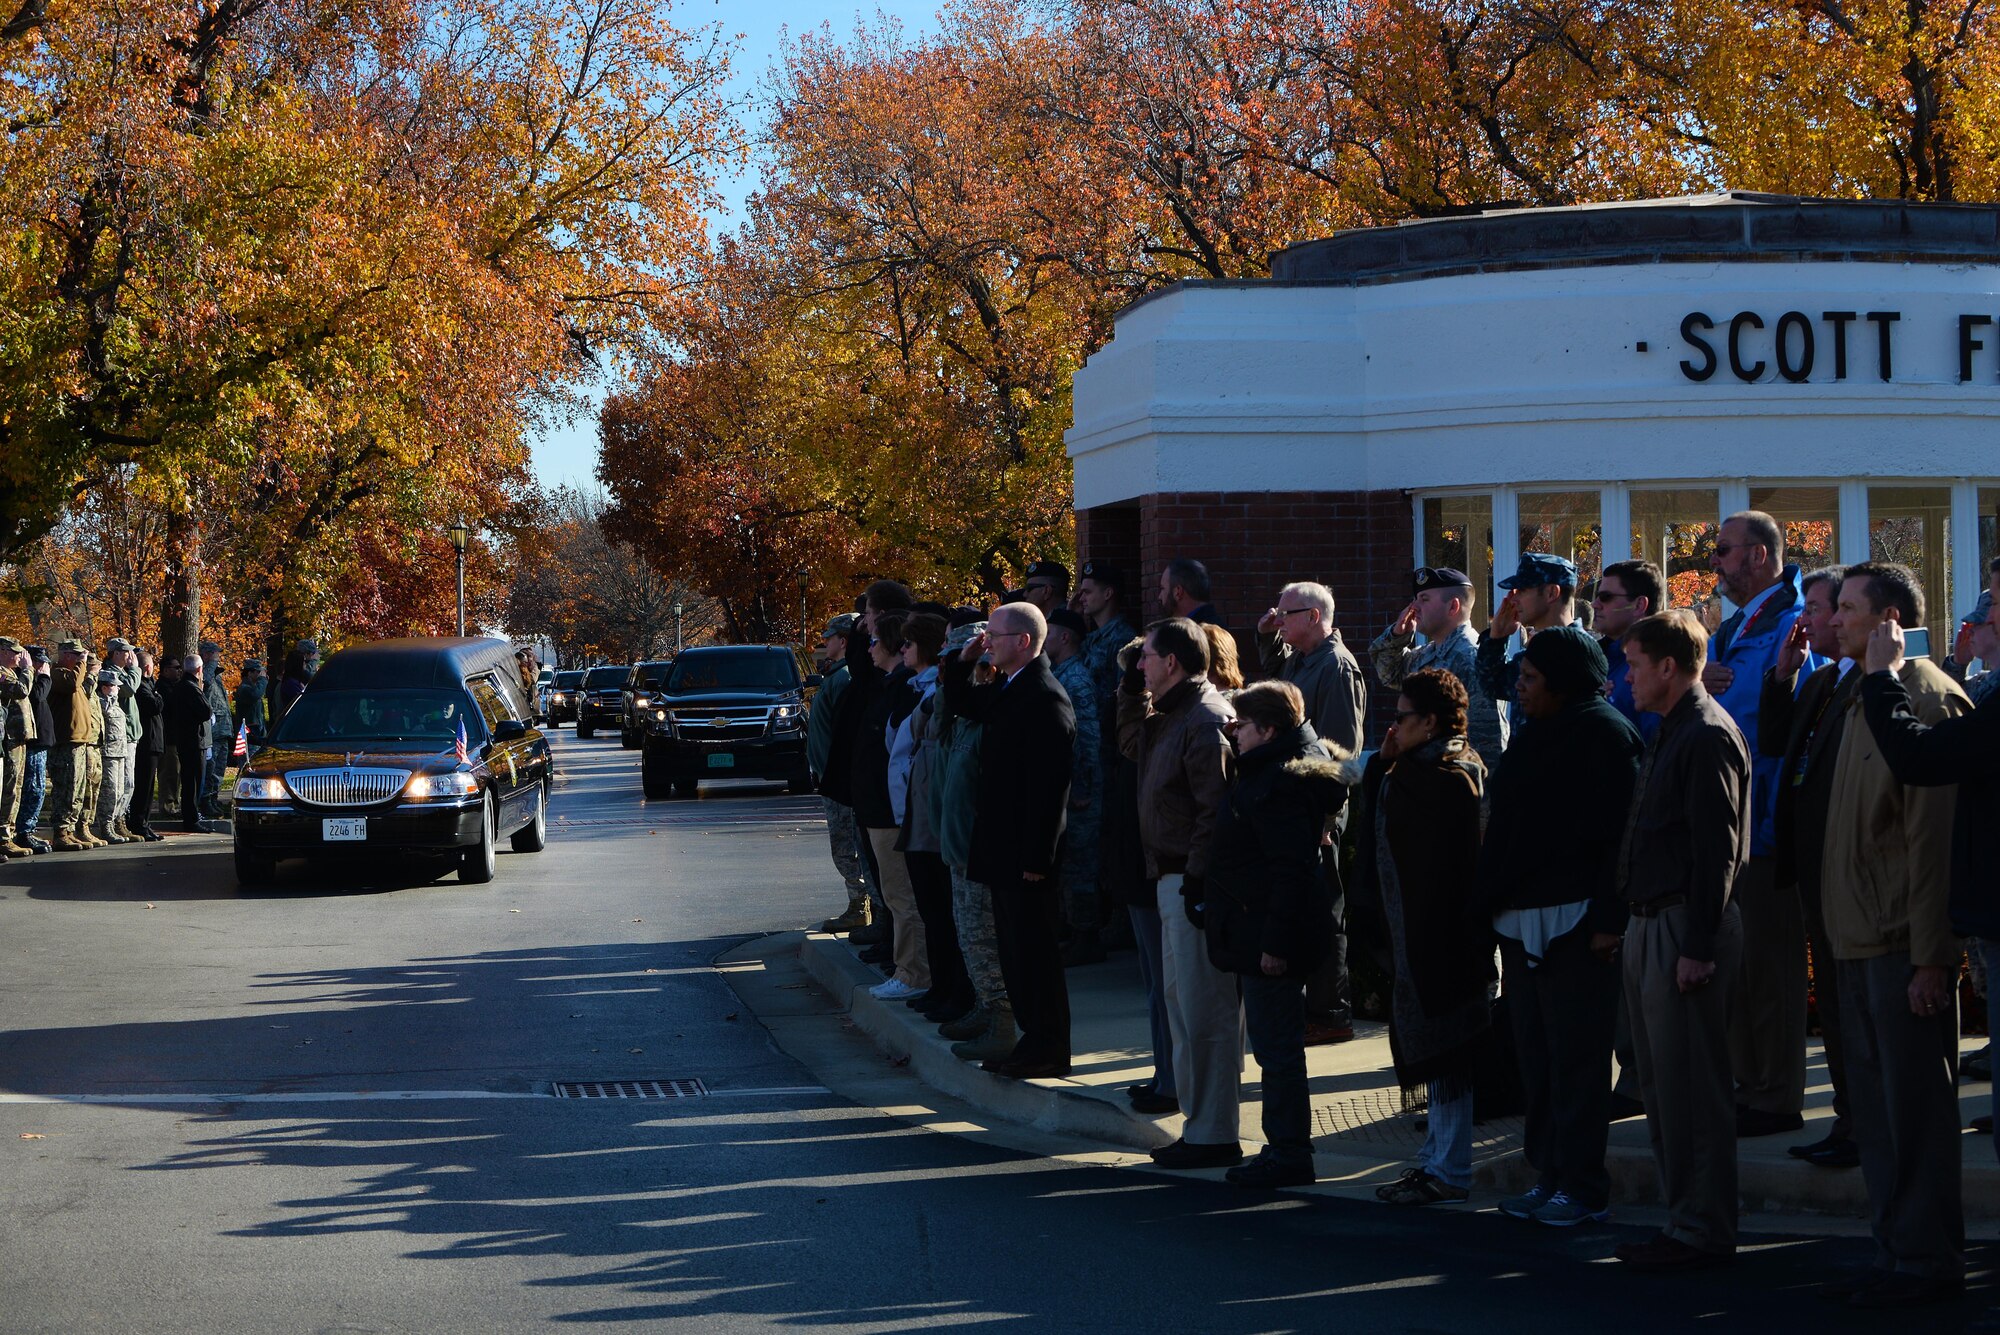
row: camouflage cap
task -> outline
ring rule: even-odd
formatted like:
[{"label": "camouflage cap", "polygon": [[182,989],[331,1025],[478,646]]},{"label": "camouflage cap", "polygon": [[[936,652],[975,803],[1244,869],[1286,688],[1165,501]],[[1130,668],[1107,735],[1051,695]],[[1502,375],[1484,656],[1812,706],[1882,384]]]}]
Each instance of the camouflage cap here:
[{"label": "camouflage cap", "polygon": [[10,637],[0,636],[0,652],[16,653],[25,651],[25,646],[20,642]]},{"label": "camouflage cap", "polygon": [[85,645],[78,639],[71,638],[60,641],[57,646],[57,652],[62,653],[72,653],[81,655],[87,652]]}]

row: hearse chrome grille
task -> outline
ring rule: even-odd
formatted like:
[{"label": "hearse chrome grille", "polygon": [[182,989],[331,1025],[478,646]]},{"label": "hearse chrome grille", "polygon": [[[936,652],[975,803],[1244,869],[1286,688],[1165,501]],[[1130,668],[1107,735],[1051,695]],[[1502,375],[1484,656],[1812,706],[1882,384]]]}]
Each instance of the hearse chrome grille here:
[{"label": "hearse chrome grille", "polygon": [[395,798],[407,785],[411,771],[398,769],[330,768],[294,771],[284,776],[288,787],[298,799],[309,804],[325,806],[349,806],[381,803]]}]

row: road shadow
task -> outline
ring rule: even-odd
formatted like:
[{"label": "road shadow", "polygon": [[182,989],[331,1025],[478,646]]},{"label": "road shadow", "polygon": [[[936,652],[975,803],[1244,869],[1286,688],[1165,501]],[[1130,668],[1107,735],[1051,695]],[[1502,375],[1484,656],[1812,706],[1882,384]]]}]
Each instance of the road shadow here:
[{"label": "road shadow", "polygon": [[[282,860],[275,879],[246,888],[237,882],[231,844],[211,837],[194,836],[162,845],[141,845],[11,860],[0,868],[0,885],[24,888],[31,899],[112,903],[212,900],[300,899],[375,895],[422,887],[457,878],[455,856],[409,853],[323,856]],[[524,866],[523,856],[503,846],[499,851],[499,876]]]}]

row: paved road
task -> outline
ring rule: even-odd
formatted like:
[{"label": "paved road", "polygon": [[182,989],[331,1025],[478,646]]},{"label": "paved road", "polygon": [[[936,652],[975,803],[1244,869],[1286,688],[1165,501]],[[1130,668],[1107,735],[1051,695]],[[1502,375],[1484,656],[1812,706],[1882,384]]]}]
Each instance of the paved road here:
[{"label": "paved road", "polygon": [[[306,872],[293,863],[278,891],[239,895],[220,839],[0,865],[0,1294],[0,1331],[482,1331],[699,1320],[703,1329],[885,1331],[977,1323],[1031,1331],[1544,1330],[1553,1322],[1643,1330],[1817,1321],[1835,1330],[1887,1327],[1818,1310],[1809,1289],[1831,1266],[1866,1257],[1860,1242],[1770,1238],[1731,1272],[1699,1283],[1634,1281],[1603,1260],[1630,1228],[1551,1235],[1486,1215],[1414,1217],[1344,1200],[1252,1199],[1212,1184],[1046,1159],[923,1129],[828,1093],[771,1042],[709,962],[750,935],[800,926],[838,906],[813,801],[754,784],[716,785],[698,803],[641,803],[634,754],[562,734],[554,840],[543,855],[503,856],[497,882],[473,888],[422,867]],[[547,1096],[551,1080],[701,1079],[707,1098],[577,1103]]]}]

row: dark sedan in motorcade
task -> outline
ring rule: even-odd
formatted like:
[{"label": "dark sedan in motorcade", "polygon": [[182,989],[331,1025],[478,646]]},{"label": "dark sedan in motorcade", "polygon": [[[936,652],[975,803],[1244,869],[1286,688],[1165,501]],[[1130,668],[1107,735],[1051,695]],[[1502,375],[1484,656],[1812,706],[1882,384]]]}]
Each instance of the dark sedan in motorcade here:
[{"label": "dark sedan in motorcade", "polygon": [[588,670],[578,688],[577,738],[590,739],[600,727],[621,725],[623,711],[623,687],[630,670],[630,665],[601,665]]},{"label": "dark sedan in motorcade", "polygon": [[642,720],[662,687],[673,660],[649,660],[636,663],[632,666],[622,689],[621,744],[625,750],[640,748],[644,733]]},{"label": "dark sedan in motorcade", "polygon": [[580,689],[585,673],[581,670],[558,672],[553,679],[547,712],[548,723],[552,726],[567,722],[572,724],[577,720]]},{"label": "dark sedan in motorcade", "polygon": [[696,797],[701,779],[742,778],[783,779],[794,793],[810,791],[811,781],[805,751],[807,708],[803,689],[812,682],[802,677],[794,651],[784,646],[716,646],[688,649],[676,659],[641,722],[644,729],[642,779],[646,798]]},{"label": "dark sedan in motorcade", "polygon": [[234,843],[238,881],[252,885],[272,879],[278,859],[295,856],[316,860],[336,854],[447,853],[458,860],[461,881],[483,883],[495,875],[497,843],[507,837],[516,852],[538,852],[545,846],[552,755],[546,737],[532,725],[509,643],[487,639],[399,639],[345,649],[327,659],[265,745],[245,761],[235,788]]}]

